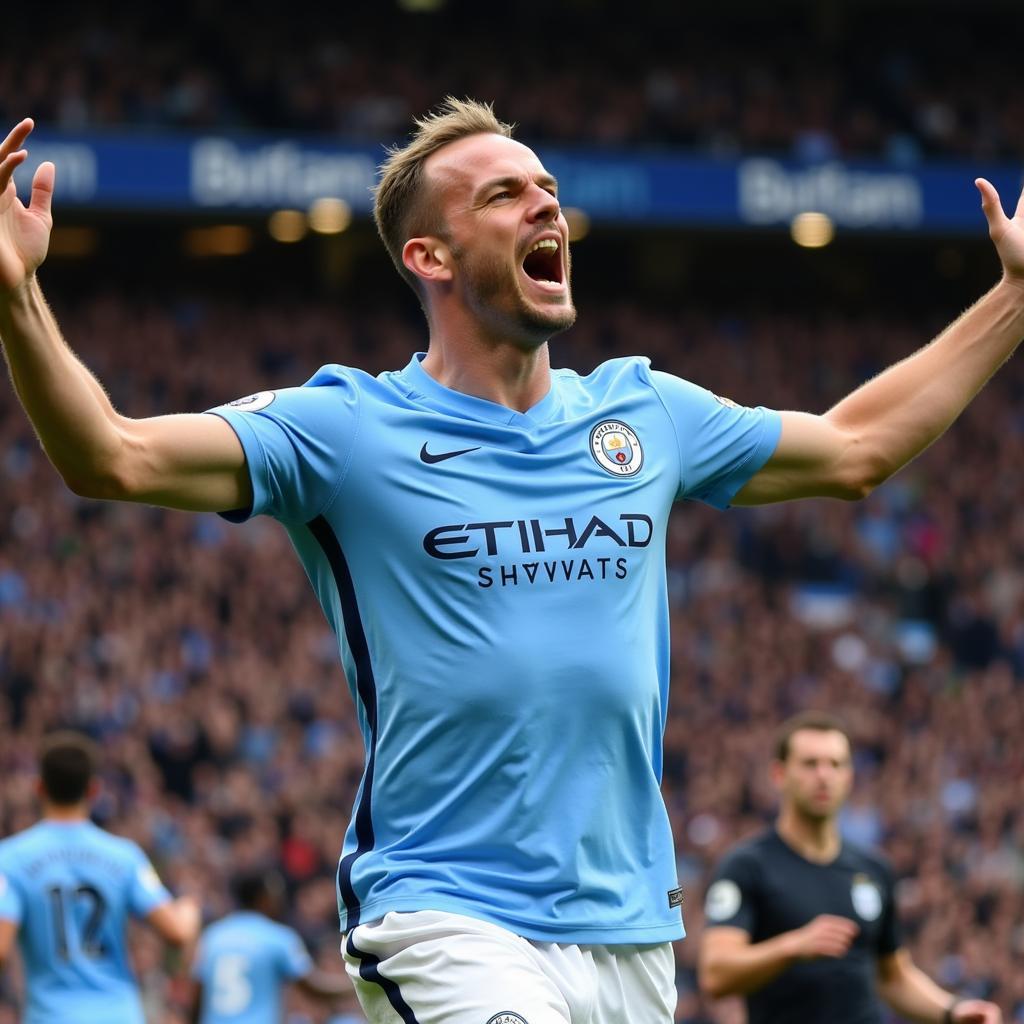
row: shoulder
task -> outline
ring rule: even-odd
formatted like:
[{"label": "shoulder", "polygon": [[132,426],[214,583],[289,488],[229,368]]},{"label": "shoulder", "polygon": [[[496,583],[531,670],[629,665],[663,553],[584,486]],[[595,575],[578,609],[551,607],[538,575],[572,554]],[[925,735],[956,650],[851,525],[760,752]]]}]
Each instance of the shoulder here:
[{"label": "shoulder", "polygon": [[776,846],[778,841],[773,829],[766,829],[747,837],[731,846],[723,856],[723,860],[730,859],[745,862],[756,862],[762,859]]},{"label": "shoulder", "polygon": [[32,828],[0,840],[0,871],[11,872],[16,866],[26,849],[30,848]]},{"label": "shoulder", "polygon": [[93,845],[103,848],[104,852],[111,856],[118,858],[130,864],[148,863],[148,858],[142,848],[133,840],[107,831],[97,826],[92,826],[88,833],[89,840]]},{"label": "shoulder", "polygon": [[201,935],[202,947],[208,950],[211,944],[215,943],[232,930],[233,918],[229,916],[220,919],[209,924],[204,928]]},{"label": "shoulder", "polygon": [[748,884],[756,879],[760,874],[762,865],[770,854],[773,835],[770,830],[755,835],[735,844],[727,850],[718,863],[715,873],[716,878],[730,878]]},{"label": "shoulder", "polygon": [[218,411],[257,414],[267,412],[272,415],[286,409],[294,408],[297,403],[313,403],[337,401],[349,396],[357,395],[375,382],[374,378],[364,372],[338,364],[322,365],[304,384],[261,391],[225,402],[210,411]]},{"label": "shoulder", "polygon": [[640,356],[628,356],[608,360],[595,367],[589,374],[581,375],[574,370],[563,368],[551,370],[553,380],[563,392],[585,394],[597,399],[632,388],[650,389],[652,381],[649,358]]},{"label": "shoulder", "polygon": [[888,860],[880,851],[860,846],[852,843],[844,842],[842,853],[842,857],[847,866],[853,869],[881,876],[887,881],[892,877],[892,869]]}]

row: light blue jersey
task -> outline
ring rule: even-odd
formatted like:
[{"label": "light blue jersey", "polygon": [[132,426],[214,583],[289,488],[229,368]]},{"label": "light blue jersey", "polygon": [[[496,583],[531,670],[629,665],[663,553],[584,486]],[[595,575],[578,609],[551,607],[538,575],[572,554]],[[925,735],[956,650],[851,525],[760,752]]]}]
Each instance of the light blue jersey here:
[{"label": "light blue jersey", "polygon": [[0,842],[0,917],[16,922],[26,978],[27,1006],[23,1024],[143,1024],[144,1018],[136,984],[128,962],[125,933],[129,916],[144,917],[171,898],[140,848],[134,842],[108,834],[88,821],[68,822],[47,820]]},{"label": "light blue jersey", "polygon": [[674,848],[660,786],[670,665],[665,539],[672,502],[690,497],[722,508],[769,458],[780,434],[780,417],[766,410],[740,408],[634,358],[609,361],[584,378],[569,370],[553,371],[551,391],[525,414],[444,387],[424,372],[417,355],[404,370],[375,377],[341,366],[325,366],[303,387],[263,393],[214,410],[232,425],[244,446],[254,493],[253,506],[228,518],[268,513],[284,523],[337,637],[366,747],[366,762],[337,874],[342,930],[394,911],[429,909],[473,915],[535,940],[577,943],[650,943],[682,937]]},{"label": "light blue jersey", "polygon": [[201,1024],[279,1024],[283,1019],[282,997],[285,985],[310,973],[314,965],[299,935],[293,930],[256,912],[240,912],[228,916],[207,928],[201,938],[192,974],[202,985]]}]

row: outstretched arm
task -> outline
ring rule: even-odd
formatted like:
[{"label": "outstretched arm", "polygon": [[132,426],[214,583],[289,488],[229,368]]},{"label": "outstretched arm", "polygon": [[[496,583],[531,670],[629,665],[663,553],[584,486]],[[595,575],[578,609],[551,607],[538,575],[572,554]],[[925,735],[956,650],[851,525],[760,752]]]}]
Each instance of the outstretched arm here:
[{"label": "outstretched arm", "polygon": [[988,1001],[977,999],[958,1000],[935,983],[914,964],[907,950],[900,949],[878,960],[878,976],[879,994],[899,1015],[927,1024],[1002,1024],[1002,1015],[999,1007]]},{"label": "outstretched arm", "polygon": [[802,497],[823,496],[853,499],[863,497],[939,438],[1024,338],[1024,192],[1011,219],[1005,215],[995,188],[984,179],[977,179],[982,205],[1003,269],[1003,280],[929,344],[861,386],[822,416],[784,411],[782,433],[775,454],[736,496],[734,505],[755,505]]},{"label": "outstretched arm", "polygon": [[201,925],[201,911],[198,903],[192,896],[183,896],[161,904],[153,909],[146,917],[146,921],[168,944],[179,947],[187,947],[197,938]]},{"label": "outstretched arm", "polygon": [[12,174],[28,155],[22,147],[34,126],[28,118],[15,127],[0,146],[0,339],[14,386],[50,460],[73,491],[86,496],[145,502],[190,510],[225,511],[248,506],[252,495],[242,447],[232,429],[219,417],[197,414],[133,420],[116,412],[99,382],[67,347],[34,275],[46,255],[52,223],[51,208],[55,169],[52,163],[42,162],[34,176],[29,204],[25,207],[17,196]]}]

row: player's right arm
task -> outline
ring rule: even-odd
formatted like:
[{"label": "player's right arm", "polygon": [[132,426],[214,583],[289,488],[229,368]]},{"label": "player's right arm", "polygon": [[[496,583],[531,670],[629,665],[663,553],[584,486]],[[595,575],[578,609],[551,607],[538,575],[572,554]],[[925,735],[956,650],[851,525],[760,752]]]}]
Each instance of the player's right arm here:
[{"label": "player's right arm", "polygon": [[18,931],[18,922],[8,919],[0,918],[0,972],[4,969],[9,959],[14,946]]},{"label": "player's right arm", "polygon": [[855,922],[845,917],[822,914],[803,927],[751,944],[749,933],[741,927],[715,926],[705,931],[700,945],[698,971],[701,990],[713,999],[731,995],[746,995],[763,987],[798,962],[822,957],[841,958],[846,954],[859,929]]},{"label": "player's right arm", "polygon": [[198,935],[201,925],[201,911],[198,903],[192,896],[184,896],[162,903],[150,911],[145,918],[148,924],[168,943],[174,946],[184,947],[194,942]]},{"label": "player's right arm", "polygon": [[34,274],[46,255],[52,223],[51,206],[55,170],[51,163],[42,163],[34,176],[29,206],[22,205],[16,193],[12,175],[28,154],[22,147],[34,125],[28,118],[14,128],[0,146],[0,340],[14,386],[50,460],[72,490],[83,496],[137,501],[196,511],[226,511],[247,507],[253,496],[243,448],[231,427],[221,418],[202,414],[167,416],[136,420],[118,414],[98,381],[66,345]]}]

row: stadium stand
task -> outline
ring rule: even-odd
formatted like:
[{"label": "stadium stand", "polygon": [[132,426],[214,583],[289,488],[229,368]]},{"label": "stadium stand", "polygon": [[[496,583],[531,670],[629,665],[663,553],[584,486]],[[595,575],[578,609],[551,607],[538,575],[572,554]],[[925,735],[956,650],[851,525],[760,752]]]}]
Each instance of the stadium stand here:
[{"label": "stadium stand", "polygon": [[244,22],[216,15],[210,5],[191,0],[170,23],[158,8],[142,6],[109,18],[96,3],[55,5],[56,32],[39,37],[29,19],[7,31],[0,60],[0,115],[12,124],[30,109],[41,124],[71,130],[117,127],[271,130],[373,140],[403,137],[413,116],[428,109],[447,93],[487,96],[526,139],[606,145],[682,146],[720,156],[755,151],[814,158],[871,156],[905,163],[936,155],[981,159],[1021,158],[1024,91],[1018,78],[1013,6],[951,4],[954,16],[934,18],[922,34],[918,7],[903,5],[730,5],[729,16],[694,5],[648,4],[643,16],[604,32],[612,6],[593,1],[587,18],[570,3],[546,9],[541,33],[508,64],[487,8],[455,2],[431,14],[381,13],[378,4],[356,2],[318,19],[281,21],[278,7],[249,4]]},{"label": "stadium stand", "polygon": [[[810,704],[845,713],[858,746],[858,790],[843,823],[849,835],[886,849],[898,873],[902,915],[917,962],[951,989],[994,997],[1024,1021],[1024,948],[1019,940],[1024,888],[1020,687],[1024,672],[1024,534],[1015,504],[1024,370],[1011,365],[947,437],[865,503],[814,502],[719,514],[689,503],[674,514],[669,548],[674,677],[664,767],[691,933],[699,931],[705,872],[729,843],[763,824],[773,804],[762,767],[776,721]],[[100,823],[143,844],[170,885],[187,877],[207,894],[207,914],[226,912],[229,875],[243,866],[280,865],[291,887],[291,924],[326,958],[337,948],[333,869],[362,764],[361,745],[331,637],[277,526],[265,521],[232,528],[216,518],[93,503],[69,495],[41,454],[9,391],[0,397],[0,441],[5,489],[0,521],[0,769],[6,781],[0,823],[5,834],[31,821],[35,745],[46,729],[71,724],[101,739],[108,756]],[[80,352],[110,385],[117,405],[133,415],[207,407],[244,392],[301,380],[323,361],[353,362],[375,369],[401,364],[421,340],[420,327],[384,310],[221,301],[135,304],[107,295],[75,305],[61,319]],[[704,383],[741,402],[819,408],[920,340],[921,325],[898,320],[821,316],[674,314],[591,304],[555,353],[582,370],[643,340],[656,365]],[[717,1021],[695,992],[692,942],[678,944],[681,1022]],[[177,997],[143,943],[143,977],[154,1007]]]}]

